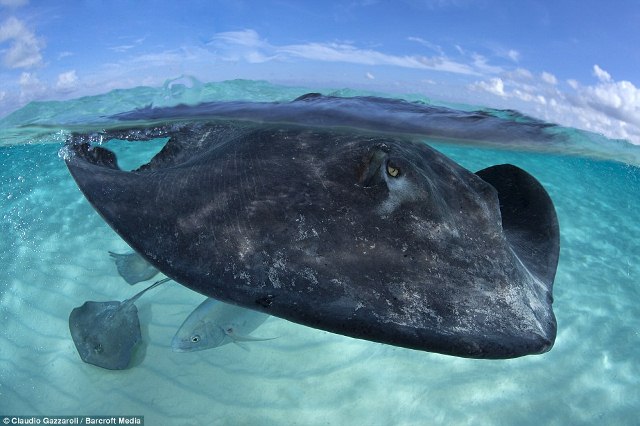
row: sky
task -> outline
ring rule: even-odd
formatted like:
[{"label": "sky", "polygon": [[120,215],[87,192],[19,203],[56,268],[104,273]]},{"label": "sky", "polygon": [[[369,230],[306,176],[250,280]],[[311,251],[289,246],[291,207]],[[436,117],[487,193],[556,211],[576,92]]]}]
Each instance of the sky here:
[{"label": "sky", "polygon": [[69,99],[143,85],[160,87],[166,80],[187,75],[206,82],[243,78],[311,88],[351,88],[395,94],[418,94],[438,101],[514,109],[545,120],[640,143],[640,0],[354,0],[348,1],[312,0],[192,0],[188,1],[108,0],[0,0],[0,117],[32,101]]}]

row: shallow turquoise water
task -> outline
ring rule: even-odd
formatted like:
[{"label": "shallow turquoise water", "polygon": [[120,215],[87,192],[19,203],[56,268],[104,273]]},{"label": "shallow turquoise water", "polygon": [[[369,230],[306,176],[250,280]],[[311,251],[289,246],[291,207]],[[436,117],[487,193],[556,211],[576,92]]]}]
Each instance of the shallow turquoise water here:
[{"label": "shallow turquoise water", "polygon": [[471,360],[409,350],[331,334],[271,317],[258,331],[261,336],[280,336],[274,340],[250,343],[248,351],[234,344],[203,352],[173,353],[169,343],[179,324],[204,298],[172,282],[142,297],[138,303],[146,349],[138,353],[131,370],[108,371],[81,362],[68,332],[68,313],[86,300],[121,300],[139,291],[123,283],[106,251],[126,252],[126,244],[104,223],[84,199],[58,155],[60,143],[0,146],[0,261],[0,319],[0,412],[18,414],[143,414],[148,424],[524,424],[635,424],[640,407],[640,303],[640,168],[622,162],[569,155],[460,146],[426,141],[436,148],[473,171],[495,164],[512,163],[530,172],[544,184],[556,206],[561,228],[561,254],[554,289],[558,336],[554,349],[543,355],[496,361]]}]

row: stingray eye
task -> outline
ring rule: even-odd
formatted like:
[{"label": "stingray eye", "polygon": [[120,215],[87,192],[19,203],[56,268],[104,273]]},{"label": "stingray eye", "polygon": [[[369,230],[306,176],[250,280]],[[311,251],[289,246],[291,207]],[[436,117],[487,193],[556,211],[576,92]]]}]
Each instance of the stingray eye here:
[{"label": "stingray eye", "polygon": [[98,354],[103,352],[103,348],[101,344],[99,343],[95,345],[93,349],[95,353],[99,353]]},{"label": "stingray eye", "polygon": [[390,176],[395,178],[395,177],[399,176],[400,172],[400,170],[396,167],[390,164],[387,164],[387,174]]},{"label": "stingray eye", "polygon": [[194,343],[198,343],[200,340],[200,336],[196,334],[191,337],[191,342]]}]

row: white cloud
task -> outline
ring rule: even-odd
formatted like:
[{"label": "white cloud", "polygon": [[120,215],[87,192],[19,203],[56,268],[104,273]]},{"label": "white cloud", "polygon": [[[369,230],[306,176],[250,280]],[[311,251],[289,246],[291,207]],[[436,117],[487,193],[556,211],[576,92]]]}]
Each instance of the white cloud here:
[{"label": "white cloud", "polygon": [[122,53],[126,52],[131,49],[137,46],[134,45],[132,44],[130,45],[121,45],[117,46],[109,47],[109,50],[111,50],[117,53]]},{"label": "white cloud", "polygon": [[514,98],[527,102],[540,104],[545,105],[547,104],[547,100],[544,95],[532,93],[527,90],[515,89],[507,95],[505,92],[504,96],[516,97]]},{"label": "white cloud", "polygon": [[65,72],[58,75],[57,80],[55,87],[57,91],[62,92],[70,92],[76,89],[78,81],[78,78],[75,70],[72,70]]},{"label": "white cloud", "polygon": [[517,51],[513,49],[512,49],[507,52],[507,55],[512,61],[517,62],[518,62],[520,57],[520,53]]},{"label": "white cloud", "polygon": [[541,77],[542,80],[547,83],[552,85],[556,85],[557,83],[557,79],[553,74],[546,72],[542,72]]},{"label": "white cloud", "polygon": [[23,72],[20,77],[19,82],[20,86],[23,87],[27,86],[32,85],[35,83],[39,83],[39,81],[35,75],[31,73],[27,72]]},{"label": "white cloud", "polygon": [[529,73],[519,73],[521,78],[515,73],[508,74],[508,79],[494,78],[473,83],[469,88],[490,93],[500,98],[521,101],[519,108],[524,112],[545,120],[602,134],[608,137],[628,140],[636,144],[640,144],[640,89],[628,81],[615,81],[608,72],[596,65],[593,69],[598,81],[595,85],[583,86],[575,80],[567,80],[567,84],[572,91],[566,92],[558,90],[556,77],[546,72],[541,74],[539,80],[532,80]]},{"label": "white cloud", "polygon": [[8,17],[0,26],[0,44],[10,42],[9,49],[3,50],[3,62],[6,67],[13,68],[31,68],[40,65],[42,62],[41,50],[44,46],[44,42],[25,26],[23,22],[14,17]]},{"label": "white cloud", "polygon": [[482,81],[474,83],[469,87],[473,90],[479,90],[488,92],[498,96],[503,97],[507,96],[504,91],[504,81],[500,78],[493,78],[488,81]]},{"label": "white cloud", "polygon": [[367,79],[372,80],[376,79],[375,78],[375,77],[372,73],[368,72],[365,75]]},{"label": "white cloud", "polygon": [[74,55],[72,52],[68,51],[63,51],[59,53],[57,57],[57,60],[60,60]]},{"label": "white cloud", "polygon": [[442,48],[438,45],[430,42],[420,37],[407,37],[407,40],[415,42],[432,50],[438,53],[439,55],[444,56],[444,52]]},{"label": "white cloud", "polygon": [[596,64],[593,68],[594,75],[602,82],[610,82],[611,78],[610,74],[602,69]]},{"label": "white cloud", "polygon": [[374,50],[360,49],[348,44],[328,43],[307,43],[309,44],[290,45],[278,47],[276,51],[293,57],[332,62],[342,62],[372,65],[393,65],[402,67],[417,68],[425,68],[431,66],[419,57],[388,55]]},{"label": "white cloud", "polygon": [[261,39],[256,31],[251,29],[240,31],[234,31],[217,33],[214,38],[216,40],[227,43],[237,45],[251,47],[267,47],[269,46],[267,42]]},{"label": "white cloud", "polygon": [[594,68],[600,81],[596,86],[577,87],[578,101],[579,105],[585,104],[593,110],[601,113],[611,118],[618,120],[637,126],[640,136],[640,90],[632,83],[628,81],[614,81],[608,73],[596,66]]},{"label": "white cloud", "polygon": [[127,63],[143,64],[155,66],[160,66],[170,64],[176,64],[191,59],[189,54],[187,52],[173,51],[165,51],[167,52],[155,53],[151,53],[138,56],[134,57],[129,61]]},{"label": "white cloud", "polygon": [[30,101],[37,99],[46,93],[46,87],[37,77],[34,73],[27,72],[23,72],[20,77],[19,81],[20,93],[20,102],[24,104]]},{"label": "white cloud", "polygon": [[320,61],[349,63],[367,65],[387,65],[407,68],[429,70],[468,75],[479,75],[499,72],[501,68],[489,65],[487,59],[479,55],[473,55],[472,60],[466,63],[451,59],[444,55],[429,56],[417,55],[393,55],[370,49],[360,48],[350,43],[328,42],[313,42],[302,44],[274,45],[261,38],[255,30],[249,30],[217,33],[210,44],[215,47],[222,55],[223,59],[235,61],[242,60],[253,63],[263,62],[275,60],[288,61],[296,58]]},{"label": "white cloud", "polygon": [[502,67],[493,66],[488,64],[488,59],[480,54],[473,54],[473,63],[476,69],[483,74],[497,74],[503,71]]},{"label": "white cloud", "polygon": [[130,43],[109,47],[109,50],[119,53],[123,53],[140,46],[146,39],[146,37],[142,37],[133,40],[132,39]]},{"label": "white cloud", "polygon": [[535,77],[534,76],[529,70],[522,68],[517,68],[514,70],[503,73],[503,76],[511,80],[523,81],[526,80],[531,80]]}]

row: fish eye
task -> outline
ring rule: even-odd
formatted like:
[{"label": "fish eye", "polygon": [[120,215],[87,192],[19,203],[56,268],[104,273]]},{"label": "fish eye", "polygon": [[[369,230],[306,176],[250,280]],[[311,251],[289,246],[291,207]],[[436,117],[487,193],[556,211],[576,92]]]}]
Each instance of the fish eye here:
[{"label": "fish eye", "polygon": [[392,166],[394,165],[388,164],[387,165],[387,174],[392,177],[394,177],[394,178],[399,176],[400,172],[399,168]]},{"label": "fish eye", "polygon": [[194,343],[198,343],[200,339],[200,336],[196,334],[191,337],[191,342]]},{"label": "fish eye", "polygon": [[99,353],[98,354],[103,352],[103,346],[99,343],[95,345],[93,349],[95,353]]}]

